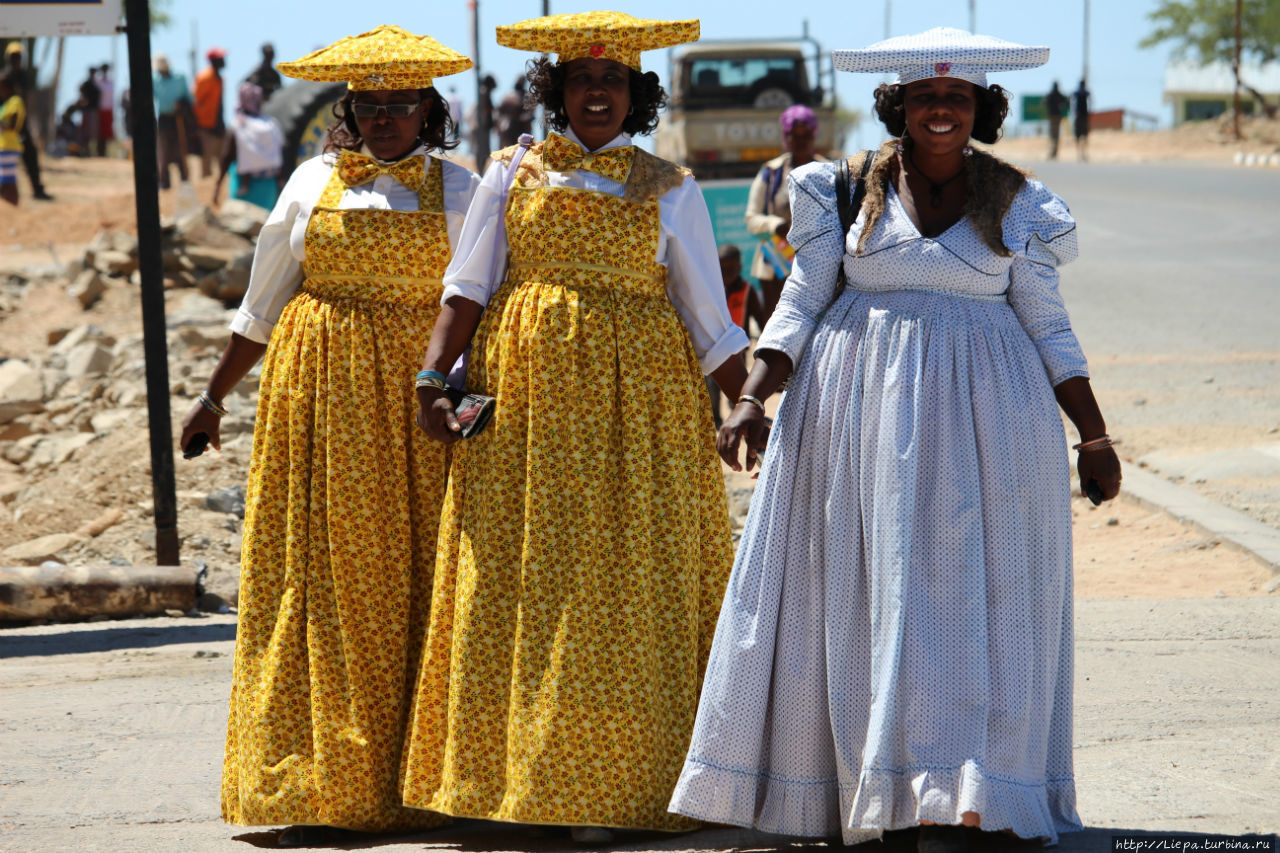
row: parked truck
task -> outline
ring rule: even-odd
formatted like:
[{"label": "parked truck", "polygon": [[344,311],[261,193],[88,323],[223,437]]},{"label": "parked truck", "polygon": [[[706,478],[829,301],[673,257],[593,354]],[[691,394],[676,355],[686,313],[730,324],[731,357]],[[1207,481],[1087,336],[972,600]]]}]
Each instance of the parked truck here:
[{"label": "parked truck", "polygon": [[833,67],[829,55],[807,34],[797,39],[705,41],[672,50],[668,78],[669,105],[653,138],[656,155],[692,168],[709,206],[717,243],[736,243],[743,252],[744,268],[748,268],[759,240],[747,232],[744,217],[750,183],[764,162],[781,154],[784,146],[778,117],[794,103],[809,106],[818,117],[817,152],[832,154],[837,136]]}]

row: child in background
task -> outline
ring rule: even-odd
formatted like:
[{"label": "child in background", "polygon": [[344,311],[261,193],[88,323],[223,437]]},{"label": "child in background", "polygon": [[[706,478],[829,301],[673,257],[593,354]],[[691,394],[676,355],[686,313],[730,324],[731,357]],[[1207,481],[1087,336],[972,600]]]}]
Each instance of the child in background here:
[{"label": "child in background", "polygon": [[[733,322],[748,332],[747,318],[755,319],[758,334],[765,327],[766,317],[760,294],[741,276],[742,262],[740,250],[735,244],[724,244],[719,247],[719,262],[729,310]],[[717,428],[721,425],[719,388],[711,377],[707,375],[706,382],[711,404],[713,417]]]},{"label": "child in background", "polygon": [[23,148],[21,134],[26,115],[25,105],[7,73],[0,75],[0,197],[15,206],[19,203],[17,180],[17,171]]}]

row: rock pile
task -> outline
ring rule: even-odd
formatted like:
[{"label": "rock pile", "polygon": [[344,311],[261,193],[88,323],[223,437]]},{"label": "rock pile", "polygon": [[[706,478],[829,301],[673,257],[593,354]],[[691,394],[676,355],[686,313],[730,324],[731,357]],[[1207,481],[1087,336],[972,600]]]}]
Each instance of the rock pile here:
[{"label": "rock pile", "polygon": [[[189,287],[198,289],[207,296],[227,302],[235,302],[242,298],[248,283],[256,237],[265,221],[268,212],[250,203],[232,199],[223,204],[218,214],[203,206],[182,218],[162,220],[162,257],[166,289]],[[74,269],[69,291],[86,308],[94,304],[113,281],[127,280],[136,285],[140,283],[138,268],[138,240],[133,234],[116,231],[102,231],[91,241]]]}]

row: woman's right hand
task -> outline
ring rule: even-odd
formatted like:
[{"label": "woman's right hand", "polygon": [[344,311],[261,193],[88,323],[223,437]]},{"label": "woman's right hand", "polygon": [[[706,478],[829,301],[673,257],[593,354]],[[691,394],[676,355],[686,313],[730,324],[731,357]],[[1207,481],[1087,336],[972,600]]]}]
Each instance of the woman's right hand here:
[{"label": "woman's right hand", "polygon": [[179,443],[179,448],[185,452],[194,436],[204,432],[208,437],[208,444],[214,448],[220,450],[220,428],[221,418],[206,408],[197,400],[182,423],[183,428]]},{"label": "woman's right hand", "polygon": [[745,469],[750,472],[757,461],[757,455],[766,448],[769,432],[763,409],[751,402],[744,401],[737,404],[723,423],[717,435],[717,449],[723,461],[734,471],[740,471],[744,469],[738,458],[739,444],[745,445]]},{"label": "woman's right hand", "polygon": [[416,423],[432,439],[447,445],[459,440],[461,428],[449,399],[442,390],[428,386],[417,389],[418,405]]}]

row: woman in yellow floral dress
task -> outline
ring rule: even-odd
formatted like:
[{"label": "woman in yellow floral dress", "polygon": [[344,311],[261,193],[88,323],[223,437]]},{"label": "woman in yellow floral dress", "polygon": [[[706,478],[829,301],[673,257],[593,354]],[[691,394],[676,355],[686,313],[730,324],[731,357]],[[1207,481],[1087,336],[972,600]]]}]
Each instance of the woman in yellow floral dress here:
[{"label": "woman in yellow floral dress", "polygon": [[389,832],[428,826],[443,818],[401,806],[398,783],[410,692],[427,623],[438,520],[447,476],[448,452],[414,428],[414,373],[439,310],[443,275],[479,177],[428,152],[454,146],[452,120],[431,78],[468,69],[472,61],[428,38],[382,26],[280,67],[290,77],[350,81],[323,154],[298,166],[260,234],[248,293],[233,322],[231,342],[183,427],[184,449],[202,432],[216,449],[222,400],[265,352],[246,505],[237,642],[222,790],[223,819],[240,825],[294,824],[279,835],[280,846],[301,846],[330,841],[336,828]]},{"label": "woman in yellow floral dress", "polygon": [[[455,447],[442,521],[431,622],[416,692],[404,783],[405,804],[454,815],[574,827],[578,840],[605,841],[608,827],[681,829],[693,823],[666,810],[689,737],[710,640],[732,557],[732,543],[703,374],[708,372],[735,399],[745,375],[740,355],[748,340],[727,311],[708,211],[688,171],[634,148],[628,134],[652,131],[665,96],[655,74],[639,72],[639,51],[697,39],[698,21],[645,21],[612,12],[554,16],[498,29],[499,44],[560,55],[530,63],[531,97],[541,102],[556,133],[524,154],[508,193],[502,185],[514,149],[497,153],[478,191],[445,281],[444,305],[429,346],[424,368],[444,373],[470,340],[469,390],[497,396],[496,414],[489,430]],[[457,420],[441,390],[420,388],[419,422],[432,437],[447,444],[456,437]],[[494,258],[509,264],[501,286],[487,292]]]}]

